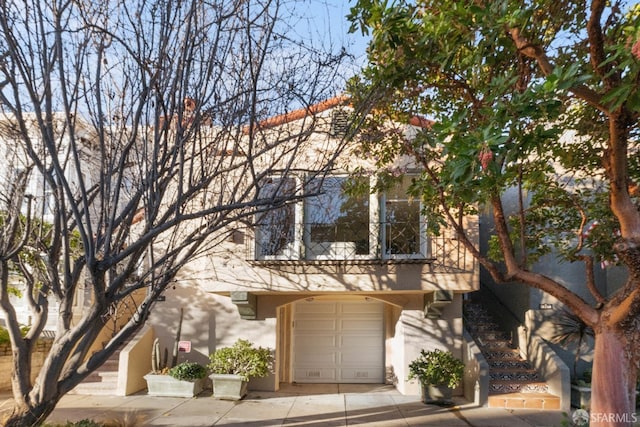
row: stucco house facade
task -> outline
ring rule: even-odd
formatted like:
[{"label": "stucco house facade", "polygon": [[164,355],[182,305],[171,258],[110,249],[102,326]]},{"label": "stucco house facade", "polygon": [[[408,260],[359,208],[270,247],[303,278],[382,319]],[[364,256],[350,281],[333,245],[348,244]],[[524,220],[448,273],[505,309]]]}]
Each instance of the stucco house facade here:
[{"label": "stucco house facade", "polygon": [[[172,346],[182,310],[180,359],[206,363],[209,354],[217,348],[232,345],[239,337],[275,351],[275,372],[267,378],[252,381],[250,389],[277,390],[282,383],[353,383],[394,384],[402,394],[420,394],[419,384],[408,380],[408,364],[424,349],[446,348],[463,359],[463,335],[462,302],[464,294],[479,289],[479,265],[447,229],[439,236],[428,236],[419,201],[408,196],[406,191],[413,165],[401,158],[396,166],[409,172],[402,182],[382,193],[367,191],[355,194],[348,190],[350,173],[357,166],[368,168],[367,160],[343,145],[348,107],[343,98],[335,98],[318,105],[266,120],[256,129],[264,137],[272,133],[282,134],[314,121],[308,144],[298,163],[269,175],[262,188],[266,197],[296,195],[294,200],[257,214],[250,221],[234,223],[205,256],[195,259],[180,272],[174,285],[156,304],[146,326],[167,347]],[[312,168],[318,152],[339,152],[330,171],[320,174]],[[465,222],[477,237],[477,217],[468,217]],[[410,133],[425,121],[413,120],[402,129]],[[374,185],[367,176],[360,178],[359,184]]]},{"label": "stucco house facade", "polygon": [[[0,193],[3,208],[8,205],[7,200],[19,174],[26,174],[24,193],[28,195],[32,212],[36,212],[43,221],[51,223],[54,221],[53,208],[55,202],[52,188],[40,174],[31,172],[35,165],[27,157],[24,140],[28,138],[32,145],[32,149],[41,156],[45,165],[50,164],[51,160],[46,154],[34,113],[22,113],[21,119],[25,124],[27,135],[22,135],[14,115],[2,112],[0,116]],[[77,120],[75,134],[78,144],[79,161],[83,164],[81,171],[64,164],[64,174],[72,189],[78,190],[81,177],[85,186],[90,187],[99,180],[100,166],[91,143],[95,138],[90,126],[82,120]],[[56,132],[57,144],[61,157],[68,156],[71,142],[67,134],[62,131],[66,125],[64,114],[54,114],[51,119]],[[9,299],[16,311],[16,317],[21,324],[28,326],[32,324],[32,312],[27,300],[17,292],[9,295]],[[49,313],[45,327],[45,335],[51,335],[56,328],[57,315],[60,302],[50,297],[48,309]],[[9,283],[19,292],[25,292],[24,279],[17,270],[9,270]],[[73,308],[74,318],[78,315],[85,301],[85,294],[79,293],[78,298],[74,300]],[[0,325],[4,325],[4,315],[0,313]],[[25,202],[21,208],[26,213],[27,205]]]}]

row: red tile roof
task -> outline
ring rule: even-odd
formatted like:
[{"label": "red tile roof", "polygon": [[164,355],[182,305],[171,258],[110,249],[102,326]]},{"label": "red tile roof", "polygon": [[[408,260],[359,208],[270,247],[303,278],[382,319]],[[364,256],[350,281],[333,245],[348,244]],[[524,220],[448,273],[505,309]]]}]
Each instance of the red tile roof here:
[{"label": "red tile roof", "polygon": [[[258,129],[268,129],[294,121],[299,120],[307,116],[317,114],[340,105],[346,105],[349,101],[349,97],[342,95],[340,95],[310,106],[292,111],[287,113],[271,117],[260,122],[255,127]],[[249,132],[249,126],[247,126],[242,130],[245,134]]]},{"label": "red tile roof", "polygon": [[[298,120],[310,115],[318,114],[332,108],[342,105],[349,105],[350,98],[345,95],[339,95],[308,107],[299,109],[283,114],[271,117],[262,121],[255,125],[254,129],[268,129]],[[409,120],[409,124],[415,126],[423,128],[430,128],[434,122],[421,116],[414,116]],[[248,134],[250,129],[248,125],[243,128],[243,134]]]}]

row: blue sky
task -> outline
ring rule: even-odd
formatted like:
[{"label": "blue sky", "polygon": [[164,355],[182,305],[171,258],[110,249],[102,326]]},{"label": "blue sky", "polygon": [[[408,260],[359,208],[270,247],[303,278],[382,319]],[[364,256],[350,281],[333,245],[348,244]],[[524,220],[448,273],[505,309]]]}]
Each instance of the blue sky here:
[{"label": "blue sky", "polygon": [[352,34],[348,32],[350,24],[346,17],[350,9],[354,5],[354,1],[342,0],[308,0],[294,1],[287,6],[293,9],[292,13],[298,17],[296,22],[290,22],[295,36],[320,48],[330,48],[334,50],[342,46],[346,47],[347,52],[353,55],[355,59],[354,66],[365,64],[367,39],[358,32]]}]

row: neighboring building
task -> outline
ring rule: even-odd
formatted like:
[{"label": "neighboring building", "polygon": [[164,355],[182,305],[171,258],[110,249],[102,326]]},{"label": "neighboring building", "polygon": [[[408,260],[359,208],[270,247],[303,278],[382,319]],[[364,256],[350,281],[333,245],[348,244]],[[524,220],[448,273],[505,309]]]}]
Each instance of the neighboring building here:
[{"label": "neighboring building", "polygon": [[[25,192],[31,200],[31,208],[37,217],[47,222],[53,222],[54,196],[51,187],[45,180],[41,174],[34,171],[35,167],[26,155],[25,136],[21,134],[14,117],[9,114],[0,114],[0,195],[1,200],[0,209],[4,209],[7,204],[5,198],[19,173],[29,171]],[[89,125],[81,120],[75,119],[75,136],[80,147],[78,151],[82,165],[81,172],[85,187],[89,188],[97,181],[100,168],[90,141],[94,140]],[[25,291],[24,278],[16,271],[10,271],[10,283],[18,291],[9,297],[15,309],[18,320],[23,325],[32,325],[31,311],[26,300],[19,294]],[[39,133],[40,129],[35,121],[37,117],[32,113],[23,113],[23,118],[27,131],[27,137],[31,143],[34,151],[40,154],[46,168],[51,161],[42,143],[42,137]],[[67,133],[62,130],[67,126],[64,114],[54,114],[52,119],[53,129],[59,132],[56,143],[61,158],[68,158],[70,140]],[[49,302],[49,313],[45,330],[54,331],[56,326],[59,302],[52,297]],[[67,162],[64,166],[65,177],[74,190],[79,188],[79,172]],[[79,298],[74,301],[74,314],[84,305],[84,295],[80,294]],[[4,317],[0,313],[0,324],[4,324]],[[22,207],[24,213],[27,207],[25,202]]]},{"label": "neighboring building", "polygon": [[[284,204],[256,216],[252,224],[238,224],[230,230],[227,237],[205,256],[195,260],[180,272],[174,288],[166,291],[165,300],[156,304],[148,322],[164,347],[171,348],[178,326],[181,307],[184,313],[180,339],[184,341],[180,360],[207,362],[208,354],[241,338],[275,349],[276,363],[274,375],[251,383],[253,389],[277,390],[280,383],[392,383],[403,394],[420,394],[418,383],[407,380],[409,363],[424,349],[447,348],[463,359],[462,295],[479,288],[479,265],[447,229],[438,237],[428,235],[419,201],[406,195],[411,173],[394,188],[382,194],[371,193],[355,196],[345,191],[350,171],[356,166],[374,167],[348,149],[336,159],[332,174],[314,176],[317,158],[336,151],[343,142],[347,110],[343,98],[336,98],[310,108],[275,117],[262,123],[259,129],[261,136],[281,135],[313,121],[311,143],[295,166],[295,172],[284,175],[274,171],[265,182],[262,190],[265,197],[293,194],[300,196],[296,202]],[[468,217],[465,222],[472,236],[477,236],[477,217]],[[426,121],[416,120],[404,127],[406,132],[412,132]],[[395,165],[410,171],[413,165],[406,160]]]}]

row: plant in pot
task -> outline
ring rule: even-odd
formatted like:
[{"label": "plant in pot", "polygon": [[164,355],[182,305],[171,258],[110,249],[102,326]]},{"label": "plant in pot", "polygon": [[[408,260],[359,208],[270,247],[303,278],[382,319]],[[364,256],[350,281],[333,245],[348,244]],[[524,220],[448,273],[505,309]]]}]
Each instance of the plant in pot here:
[{"label": "plant in pot", "polygon": [[592,372],[590,368],[583,371],[583,372],[581,377],[574,380],[571,384],[571,406],[578,408],[589,410],[590,409],[591,391],[591,382]]},{"label": "plant in pot", "polygon": [[246,395],[248,382],[251,378],[268,376],[272,371],[273,363],[273,356],[271,348],[257,347],[247,340],[240,339],[231,346],[218,349],[209,356],[210,362],[207,366],[211,373],[210,377],[213,382],[213,398],[228,400],[239,400]]},{"label": "plant in pot", "polygon": [[147,382],[148,390],[148,394],[155,396],[188,397],[192,397],[202,392],[204,386],[204,382],[208,372],[205,366],[194,362],[185,361],[170,368],[166,367],[166,354],[164,361],[161,358],[159,347],[159,342],[156,338],[153,345],[152,356],[152,371],[144,377]]},{"label": "plant in pot", "polygon": [[578,317],[565,308],[562,313],[555,320],[556,333],[551,339],[552,343],[561,345],[566,348],[574,343],[575,347],[572,374],[573,380],[571,386],[571,405],[578,408],[586,409],[590,409],[591,391],[591,369],[583,371],[582,377],[578,377],[578,367],[582,354],[583,350],[589,350],[588,340],[594,338],[594,331]]},{"label": "plant in pot", "polygon": [[432,351],[421,350],[419,357],[412,361],[409,366],[409,379],[415,379],[419,380],[422,386],[423,398],[423,403],[446,403],[450,402],[453,390],[461,383],[464,372],[464,365],[462,361],[454,356],[450,351],[444,351],[437,349]]}]

